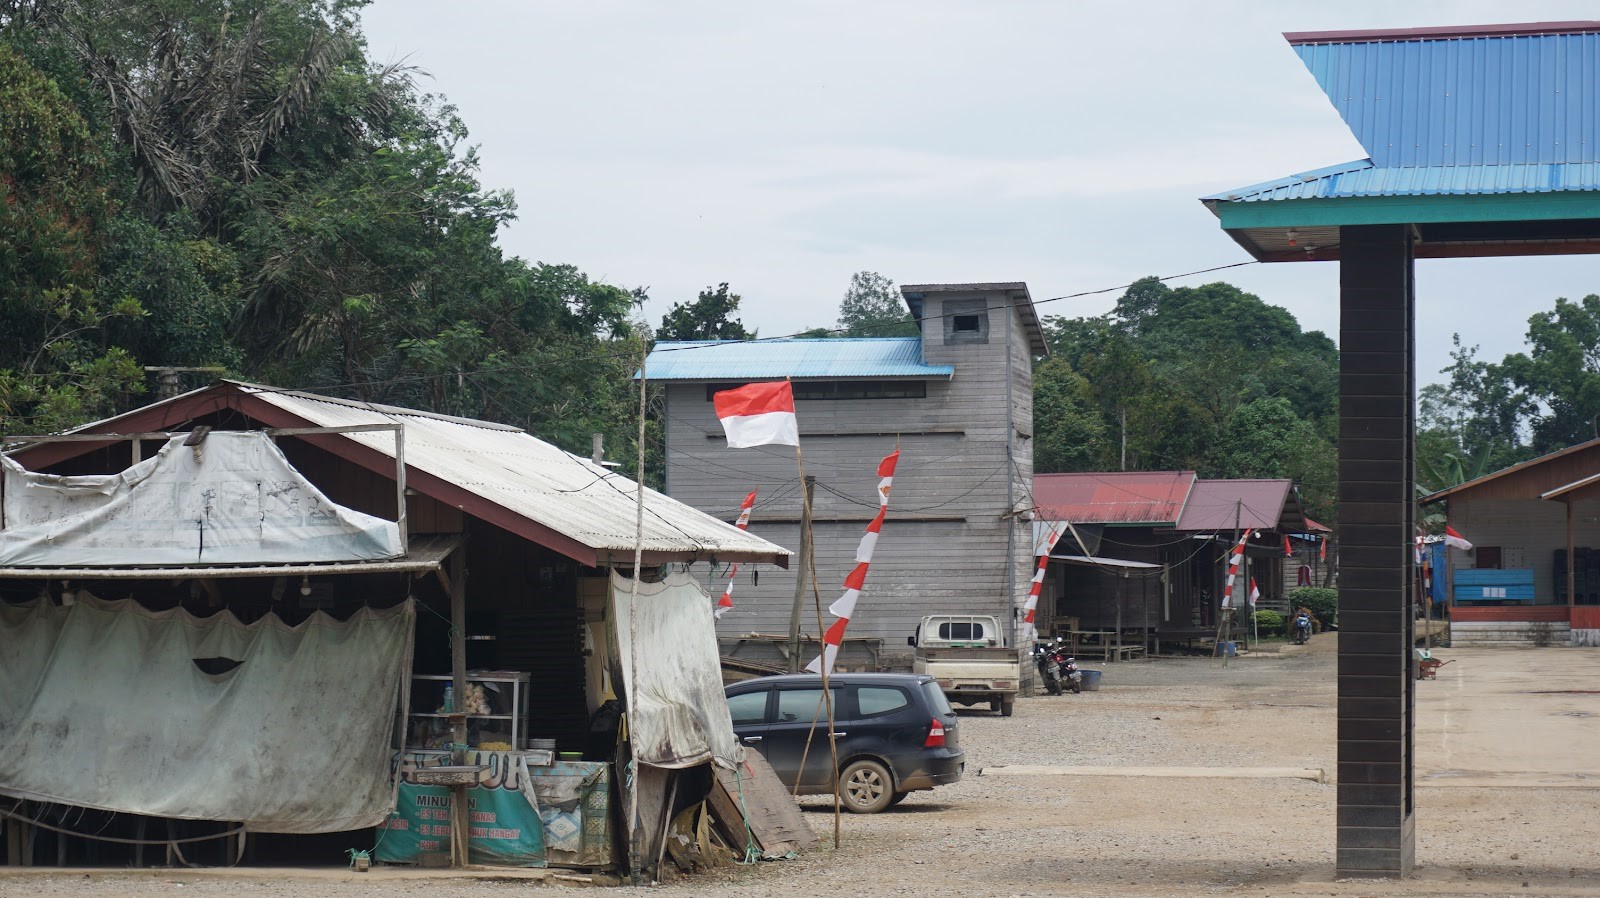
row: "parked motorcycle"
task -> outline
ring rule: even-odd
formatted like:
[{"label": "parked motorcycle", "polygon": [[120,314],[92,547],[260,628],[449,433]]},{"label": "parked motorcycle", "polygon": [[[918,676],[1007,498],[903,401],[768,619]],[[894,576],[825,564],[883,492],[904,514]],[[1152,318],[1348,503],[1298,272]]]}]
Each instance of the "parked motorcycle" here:
[{"label": "parked motorcycle", "polygon": [[1302,611],[1296,614],[1292,626],[1293,637],[1295,645],[1304,645],[1309,641],[1312,631],[1312,619],[1310,613]]},{"label": "parked motorcycle", "polygon": [[1056,640],[1037,642],[1033,650],[1033,655],[1045,688],[1050,695],[1060,695],[1069,690],[1077,695],[1082,689],[1082,673],[1077,669],[1075,659],[1068,654],[1059,636]]}]

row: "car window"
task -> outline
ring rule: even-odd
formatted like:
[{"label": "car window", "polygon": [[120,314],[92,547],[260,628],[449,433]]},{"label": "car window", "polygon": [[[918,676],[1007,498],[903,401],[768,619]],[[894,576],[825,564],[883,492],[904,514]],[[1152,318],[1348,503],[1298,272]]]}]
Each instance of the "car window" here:
[{"label": "car window", "polygon": [[[810,722],[827,720],[827,708],[822,702],[822,689],[802,689],[780,690],[778,694],[778,705],[776,721],[781,722]],[[835,687],[831,690],[836,714],[838,714],[841,689]]]},{"label": "car window", "polygon": [[764,722],[769,690],[757,690],[729,697],[727,701],[734,725],[757,724]]},{"label": "car window", "polygon": [[945,695],[941,689],[937,681],[928,681],[923,684],[923,691],[936,715],[941,716],[948,716],[954,713]]},{"label": "car window", "polygon": [[978,622],[946,622],[939,625],[939,638],[947,640],[981,640],[985,639],[983,623]]},{"label": "car window", "polygon": [[863,686],[858,689],[857,696],[859,716],[864,718],[888,714],[909,706],[911,700],[903,690],[891,687],[877,687]]}]

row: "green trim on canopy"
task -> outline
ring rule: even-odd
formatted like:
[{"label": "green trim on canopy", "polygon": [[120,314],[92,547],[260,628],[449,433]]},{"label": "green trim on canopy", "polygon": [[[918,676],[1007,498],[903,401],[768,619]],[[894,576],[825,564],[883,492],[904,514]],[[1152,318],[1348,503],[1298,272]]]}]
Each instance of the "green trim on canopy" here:
[{"label": "green trim on canopy", "polygon": [[1466,223],[1600,218],[1600,192],[1564,192],[1531,194],[1490,194],[1337,198],[1254,202],[1209,201],[1223,229],[1230,232],[1245,229],[1392,224]]}]

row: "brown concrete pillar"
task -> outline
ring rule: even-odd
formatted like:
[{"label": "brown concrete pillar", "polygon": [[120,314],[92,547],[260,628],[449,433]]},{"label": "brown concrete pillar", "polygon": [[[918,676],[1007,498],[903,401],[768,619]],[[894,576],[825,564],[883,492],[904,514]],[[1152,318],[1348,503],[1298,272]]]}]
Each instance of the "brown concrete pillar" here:
[{"label": "brown concrete pillar", "polygon": [[1337,771],[1337,875],[1404,878],[1414,860],[1413,770],[1414,680],[1412,676],[1414,485],[1414,278],[1409,225],[1341,227],[1340,310],[1339,613]]}]

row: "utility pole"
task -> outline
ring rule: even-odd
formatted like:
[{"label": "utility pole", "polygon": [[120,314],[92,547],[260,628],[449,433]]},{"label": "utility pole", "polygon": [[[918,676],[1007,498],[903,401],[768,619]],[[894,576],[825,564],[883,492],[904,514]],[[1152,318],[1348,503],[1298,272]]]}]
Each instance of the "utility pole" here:
[{"label": "utility pole", "polygon": [[[809,561],[811,557],[812,529],[812,507],[815,479],[815,475],[805,475],[803,479],[803,492],[800,540],[799,565],[789,626],[788,673],[798,673],[800,669],[801,614],[807,581]],[[819,642],[822,636],[818,633]]]}]

